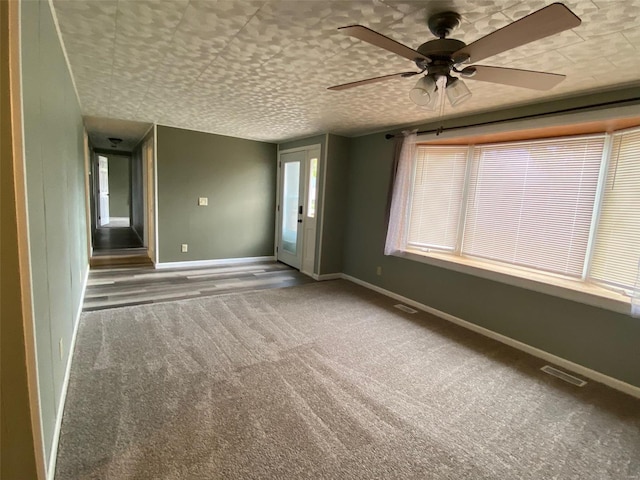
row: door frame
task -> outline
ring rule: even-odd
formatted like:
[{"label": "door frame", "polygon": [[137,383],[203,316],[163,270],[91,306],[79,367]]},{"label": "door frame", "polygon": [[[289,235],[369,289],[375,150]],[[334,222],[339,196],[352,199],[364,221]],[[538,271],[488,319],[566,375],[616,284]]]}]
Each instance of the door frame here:
[{"label": "door frame", "polygon": [[[98,153],[97,156],[97,188],[96,203],[97,223],[96,228],[101,228],[108,224],[110,215],[106,215],[107,221],[103,221],[103,214],[110,213],[109,181],[109,155]],[[103,177],[102,167],[101,163],[104,159],[106,167],[106,177],[105,181],[106,185],[106,199],[104,198]],[[106,209],[103,204],[103,200],[106,201]]]},{"label": "door frame", "polygon": [[99,217],[101,212],[99,203],[100,199],[99,174],[99,156],[105,157],[109,160],[113,157],[119,157],[127,160],[129,177],[127,190],[129,209],[129,214],[130,226],[132,226],[132,197],[133,193],[132,176],[132,169],[134,158],[134,151],[124,150],[111,150],[103,148],[96,148],[92,146],[89,138],[89,145],[91,160],[90,176],[93,180],[90,180],[91,188],[91,193],[88,198],[92,208],[92,218],[95,223],[91,227],[92,232],[99,228],[105,228],[100,224]]},{"label": "door frame", "polygon": [[[301,248],[301,262],[300,271],[305,274],[313,277],[317,275],[315,264],[318,257],[319,245],[317,241],[318,230],[321,226],[321,200],[323,197],[320,187],[324,188],[324,184],[320,180],[320,173],[324,171],[324,159],[322,153],[322,145],[319,143],[283,150],[278,147],[277,156],[277,172],[276,201],[275,223],[274,256],[277,261],[278,255],[280,232],[282,217],[282,209],[280,205],[282,189],[282,155],[304,151],[306,152],[304,163],[301,167],[303,184],[302,193],[304,199],[303,203],[305,207],[302,215],[303,221],[300,225],[298,234],[302,235]],[[316,210],[314,234],[314,259],[312,271],[303,270],[304,262],[305,243],[309,241],[305,237],[305,225],[307,214],[307,188],[309,165],[311,153],[315,151],[319,152],[317,156],[318,162],[317,169],[318,173],[316,189]]]},{"label": "door frame", "polygon": [[157,160],[157,124],[154,123],[150,128],[143,138],[142,149],[141,149],[143,165],[144,216],[145,226],[144,243],[147,249],[147,252],[154,266],[159,262],[158,241],[158,207]]}]

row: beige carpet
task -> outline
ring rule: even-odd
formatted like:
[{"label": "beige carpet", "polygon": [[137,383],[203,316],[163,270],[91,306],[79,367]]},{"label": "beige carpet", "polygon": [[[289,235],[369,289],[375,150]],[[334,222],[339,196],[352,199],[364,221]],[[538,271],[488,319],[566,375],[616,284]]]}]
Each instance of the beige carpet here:
[{"label": "beige carpet", "polygon": [[581,389],[538,371],[542,361],[423,313],[409,315],[392,307],[396,302],[343,280],[294,287],[84,313],[79,331],[60,440],[56,479],[523,479],[640,479],[640,401],[593,383]]}]

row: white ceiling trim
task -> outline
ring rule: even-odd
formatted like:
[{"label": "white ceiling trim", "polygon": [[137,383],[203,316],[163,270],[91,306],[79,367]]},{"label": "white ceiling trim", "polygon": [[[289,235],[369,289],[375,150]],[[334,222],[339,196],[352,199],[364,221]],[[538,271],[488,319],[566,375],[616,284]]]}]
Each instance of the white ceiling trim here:
[{"label": "white ceiling trim", "polygon": [[82,106],[82,102],[73,73],[70,60],[65,47],[65,43],[63,39],[61,30],[59,24],[56,10],[53,3],[53,0],[48,0],[48,4],[50,9],[55,27],[56,33],[59,40],[69,76],[70,76],[75,94],[79,105]]}]

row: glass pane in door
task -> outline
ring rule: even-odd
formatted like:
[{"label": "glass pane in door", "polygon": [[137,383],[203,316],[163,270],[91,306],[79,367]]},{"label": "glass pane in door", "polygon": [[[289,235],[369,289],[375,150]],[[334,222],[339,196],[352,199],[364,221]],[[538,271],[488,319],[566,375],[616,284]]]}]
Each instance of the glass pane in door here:
[{"label": "glass pane in door", "polygon": [[282,248],[286,251],[294,255],[297,251],[298,225],[299,190],[300,172],[300,161],[296,162],[284,162],[283,202],[282,215]]},{"label": "glass pane in door", "polygon": [[307,217],[314,218],[316,213],[317,183],[317,174],[318,158],[311,158],[309,165],[308,193],[307,210]]}]

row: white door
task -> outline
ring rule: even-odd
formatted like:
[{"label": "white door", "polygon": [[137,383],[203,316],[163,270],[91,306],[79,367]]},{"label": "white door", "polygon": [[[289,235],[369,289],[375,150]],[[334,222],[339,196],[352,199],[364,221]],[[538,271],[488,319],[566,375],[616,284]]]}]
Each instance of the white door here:
[{"label": "white door", "polygon": [[277,236],[277,256],[278,260],[291,266],[310,276],[314,275],[316,248],[316,234],[318,222],[318,189],[320,165],[320,145],[314,145],[280,153],[279,184]]},{"label": "white door", "polygon": [[305,207],[303,219],[303,253],[301,271],[306,274],[312,276],[314,272],[315,255],[316,249],[316,233],[318,210],[317,212],[319,160],[320,154],[320,148],[311,149],[306,151],[306,164],[304,180],[305,184]]},{"label": "white door", "polygon": [[278,205],[280,210],[278,240],[278,260],[300,270],[302,261],[303,229],[301,228],[304,216],[304,190],[305,182],[301,181],[304,177],[306,152],[301,151],[292,153],[285,153],[280,156],[280,197]]},{"label": "white door", "polygon": [[103,226],[109,223],[110,219],[109,208],[109,193],[108,170],[108,158],[103,156],[99,156],[99,219],[99,225]]}]

